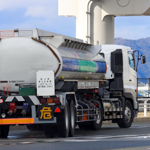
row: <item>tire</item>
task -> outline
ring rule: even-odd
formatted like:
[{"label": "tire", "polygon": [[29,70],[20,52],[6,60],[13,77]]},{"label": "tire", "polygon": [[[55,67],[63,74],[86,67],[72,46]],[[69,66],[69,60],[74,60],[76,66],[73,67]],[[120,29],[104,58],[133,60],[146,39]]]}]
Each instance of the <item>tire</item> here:
[{"label": "tire", "polygon": [[43,131],[43,129],[41,125],[39,124],[30,124],[26,125],[28,130],[31,131]]},{"label": "tire", "polygon": [[86,122],[88,123],[83,122],[82,123],[78,123],[79,129],[82,130],[92,130],[93,129],[91,125],[91,122]]},{"label": "tire", "polygon": [[55,133],[52,125],[46,124],[42,125],[43,127],[44,133],[46,138],[54,138],[55,137]]},{"label": "tire", "polygon": [[64,111],[62,113],[62,122],[61,126],[59,126],[57,127],[58,131],[58,134],[62,137],[68,137],[69,135],[69,122],[70,124],[69,117],[69,106],[67,101],[66,104]]},{"label": "tire", "polygon": [[9,125],[3,125],[5,126],[0,126],[0,138],[7,138],[7,137],[9,133]]},{"label": "tire", "polygon": [[118,126],[121,128],[128,128],[132,125],[133,119],[133,109],[130,101],[127,100],[125,103],[123,110],[123,118],[118,122]]},{"label": "tire", "polygon": [[70,111],[69,116],[69,128],[70,126],[69,133],[69,137],[73,137],[75,132],[75,112],[74,103],[71,99],[69,107],[69,113]]},{"label": "tire", "polygon": [[98,120],[92,122],[91,125],[94,130],[100,130],[102,125],[103,117],[103,111],[101,103],[100,104],[99,108],[100,108],[98,116]]},{"label": "tire", "polygon": [[27,125],[26,126],[29,131],[37,131],[37,126],[34,124],[29,124]]}]

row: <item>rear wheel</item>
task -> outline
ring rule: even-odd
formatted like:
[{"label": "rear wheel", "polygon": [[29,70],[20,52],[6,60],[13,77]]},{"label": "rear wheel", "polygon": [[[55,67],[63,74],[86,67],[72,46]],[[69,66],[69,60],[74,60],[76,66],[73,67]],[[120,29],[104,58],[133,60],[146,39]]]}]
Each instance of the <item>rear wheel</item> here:
[{"label": "rear wheel", "polygon": [[74,103],[71,99],[69,107],[70,112],[69,110],[69,128],[70,126],[69,132],[69,136],[72,137],[74,136],[75,128],[75,112]]},{"label": "rear wheel", "polygon": [[7,137],[9,133],[9,125],[2,125],[4,126],[0,126],[0,138],[7,138]]},{"label": "rear wheel", "polygon": [[62,137],[68,137],[69,135],[69,121],[70,123],[69,118],[69,106],[67,101],[66,104],[66,105],[64,110],[62,114],[63,114],[62,119],[62,124],[61,125],[57,127],[58,131],[58,134]]},{"label": "rear wheel", "polygon": [[123,110],[123,117],[120,121],[119,119],[118,126],[121,128],[128,128],[132,125],[133,119],[133,109],[130,101],[127,100],[125,103]]},{"label": "rear wheel", "polygon": [[44,124],[43,127],[44,133],[46,138],[54,138],[55,137],[55,133],[52,125],[46,124]]},{"label": "rear wheel", "polygon": [[30,124],[32,125],[28,124],[30,125],[26,125],[27,129],[30,131],[37,131],[37,127],[34,123],[34,125]]},{"label": "rear wheel", "polygon": [[26,125],[28,130],[31,131],[43,131],[43,129],[41,125],[39,124],[30,124]]},{"label": "rear wheel", "polygon": [[91,125],[91,122],[81,122],[83,123],[78,123],[79,129],[84,130],[92,130],[93,129]]}]

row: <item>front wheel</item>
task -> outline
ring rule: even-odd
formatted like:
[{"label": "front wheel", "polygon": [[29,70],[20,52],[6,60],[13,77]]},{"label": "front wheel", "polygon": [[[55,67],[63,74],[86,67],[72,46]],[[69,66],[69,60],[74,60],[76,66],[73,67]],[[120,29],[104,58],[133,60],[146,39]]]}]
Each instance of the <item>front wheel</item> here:
[{"label": "front wheel", "polygon": [[133,115],[133,109],[130,101],[127,100],[125,103],[123,110],[123,118],[119,120],[118,125],[120,128],[128,128],[132,125],[133,119],[134,118]]}]

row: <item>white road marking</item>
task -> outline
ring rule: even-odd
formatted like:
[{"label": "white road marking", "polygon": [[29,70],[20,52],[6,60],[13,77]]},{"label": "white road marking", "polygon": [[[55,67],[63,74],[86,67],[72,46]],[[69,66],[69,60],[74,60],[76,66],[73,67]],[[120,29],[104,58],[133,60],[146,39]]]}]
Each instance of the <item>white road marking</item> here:
[{"label": "white road marking", "polygon": [[[0,144],[0,146],[9,145],[14,145],[29,144],[40,143],[38,142],[45,143],[60,142],[94,142],[106,140],[112,139],[111,140],[115,139],[114,140],[118,138],[121,139],[141,139],[145,140],[143,139],[148,139],[150,138],[150,134],[139,134],[139,135],[134,134],[132,135],[123,135],[111,136],[103,135],[99,136],[101,135],[84,136],[68,138],[62,138],[46,139],[41,139],[37,141],[37,140],[32,142],[26,141],[19,142],[13,143],[6,143]],[[9,142],[8,140],[7,142]]]},{"label": "white road marking", "polygon": [[32,142],[19,142],[19,144],[32,144]]},{"label": "white road marking", "polygon": [[149,128],[150,126],[150,125],[148,126],[132,126],[129,128]]}]

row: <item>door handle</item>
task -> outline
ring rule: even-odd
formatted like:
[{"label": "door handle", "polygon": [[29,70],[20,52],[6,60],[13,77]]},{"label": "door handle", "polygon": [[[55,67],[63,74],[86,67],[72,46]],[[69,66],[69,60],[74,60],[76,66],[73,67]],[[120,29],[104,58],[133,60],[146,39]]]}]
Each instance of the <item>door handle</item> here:
[{"label": "door handle", "polygon": [[131,79],[128,81],[133,81]]}]

